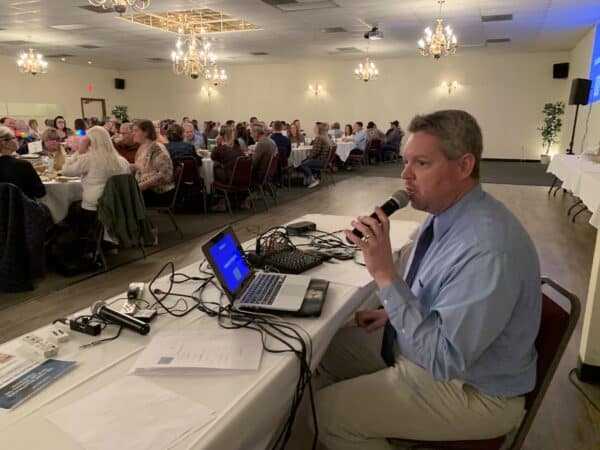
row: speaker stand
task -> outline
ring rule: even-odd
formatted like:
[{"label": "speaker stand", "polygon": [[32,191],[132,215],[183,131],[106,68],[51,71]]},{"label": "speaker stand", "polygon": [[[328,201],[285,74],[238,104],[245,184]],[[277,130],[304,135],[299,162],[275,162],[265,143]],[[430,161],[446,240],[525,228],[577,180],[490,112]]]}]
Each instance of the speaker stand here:
[{"label": "speaker stand", "polygon": [[574,142],[574,138],[575,134],[578,115],[579,104],[577,104],[576,107],[576,111],[575,113],[573,126],[571,138],[570,142],[569,147],[566,152],[567,155],[572,155],[574,154],[573,150]]}]

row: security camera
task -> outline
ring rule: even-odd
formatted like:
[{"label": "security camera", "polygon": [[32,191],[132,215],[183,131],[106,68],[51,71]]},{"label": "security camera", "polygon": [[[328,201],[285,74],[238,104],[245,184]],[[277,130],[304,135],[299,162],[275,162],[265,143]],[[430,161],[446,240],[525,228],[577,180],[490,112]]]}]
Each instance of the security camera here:
[{"label": "security camera", "polygon": [[121,15],[126,12],[127,9],[126,5],[122,4],[117,4],[114,6],[114,10]]},{"label": "security camera", "polygon": [[199,75],[196,73],[192,73],[191,75],[190,73],[190,77],[193,79],[198,79]]}]

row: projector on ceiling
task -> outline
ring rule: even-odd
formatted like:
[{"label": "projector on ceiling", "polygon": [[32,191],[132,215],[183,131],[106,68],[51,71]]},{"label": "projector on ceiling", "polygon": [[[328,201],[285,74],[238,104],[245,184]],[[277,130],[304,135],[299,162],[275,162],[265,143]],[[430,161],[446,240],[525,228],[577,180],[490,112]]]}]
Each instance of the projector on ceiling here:
[{"label": "projector on ceiling", "polygon": [[377,27],[373,27],[372,29],[366,32],[365,31],[364,37],[365,39],[374,40],[379,40],[383,39],[384,35],[382,31]]}]

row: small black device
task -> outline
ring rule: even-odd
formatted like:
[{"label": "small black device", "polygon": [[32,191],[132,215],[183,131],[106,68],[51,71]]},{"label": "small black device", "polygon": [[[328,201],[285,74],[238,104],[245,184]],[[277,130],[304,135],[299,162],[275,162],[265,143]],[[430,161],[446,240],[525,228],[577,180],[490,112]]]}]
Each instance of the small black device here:
[{"label": "small black device", "polygon": [[115,89],[120,90],[124,90],[125,88],[125,79],[117,78],[116,79],[115,77],[114,82]]},{"label": "small black device", "polygon": [[90,324],[88,319],[82,319],[80,320],[69,320],[69,326],[71,330],[86,334],[93,336],[98,336],[101,332],[102,328],[100,323]]},{"label": "small black device", "polygon": [[319,265],[331,257],[316,252],[310,253],[295,249],[292,249],[275,252],[270,252],[261,256],[262,267],[267,266],[278,271],[278,272],[288,274],[299,274]]},{"label": "small black device", "polygon": [[569,68],[569,63],[558,63],[553,65],[553,78],[556,79],[563,79],[568,78]]},{"label": "small black device", "polygon": [[133,317],[141,321],[146,323],[150,323],[157,315],[157,313],[156,309],[138,309],[133,315]]},{"label": "small black device", "polygon": [[99,317],[107,322],[130,329],[142,335],[146,335],[150,330],[150,325],[135,318],[121,313],[107,306],[105,302],[99,301],[92,306],[92,314]]},{"label": "small black device", "polygon": [[591,85],[591,79],[575,78],[572,81],[571,89],[569,99],[569,105],[588,105],[589,96]]},{"label": "small black device", "polygon": [[[381,207],[386,216],[390,216],[392,214],[397,210],[405,207],[409,203],[409,198],[407,192],[403,190],[399,190],[392,195]],[[351,231],[356,237],[362,238],[363,236],[362,232],[355,228]],[[371,219],[372,218],[378,219],[375,212],[370,215]],[[348,239],[346,240],[352,244],[352,242]]]},{"label": "small black device", "polygon": [[290,224],[285,227],[287,234],[291,236],[296,235],[300,235],[310,231],[316,231],[316,224],[312,222],[308,221],[301,221]]}]

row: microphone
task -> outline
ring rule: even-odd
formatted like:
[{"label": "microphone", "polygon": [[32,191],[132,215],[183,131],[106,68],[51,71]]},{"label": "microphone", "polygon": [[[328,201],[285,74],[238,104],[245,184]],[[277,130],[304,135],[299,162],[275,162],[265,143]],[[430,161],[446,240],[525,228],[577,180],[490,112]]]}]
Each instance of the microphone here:
[{"label": "microphone", "polygon": [[[405,190],[397,190],[381,207],[386,216],[389,216],[399,209],[404,208],[408,204],[409,200],[409,196]],[[358,237],[362,239],[363,234],[359,229],[354,228],[351,233]],[[369,216],[378,220],[377,214],[374,212]],[[347,238],[346,238],[349,243],[353,243]]]},{"label": "microphone", "polygon": [[93,315],[95,315],[108,322],[128,328],[142,335],[146,335],[150,330],[150,325],[137,319],[121,313],[107,306],[105,302],[101,301],[97,301],[93,306],[91,310]]}]

